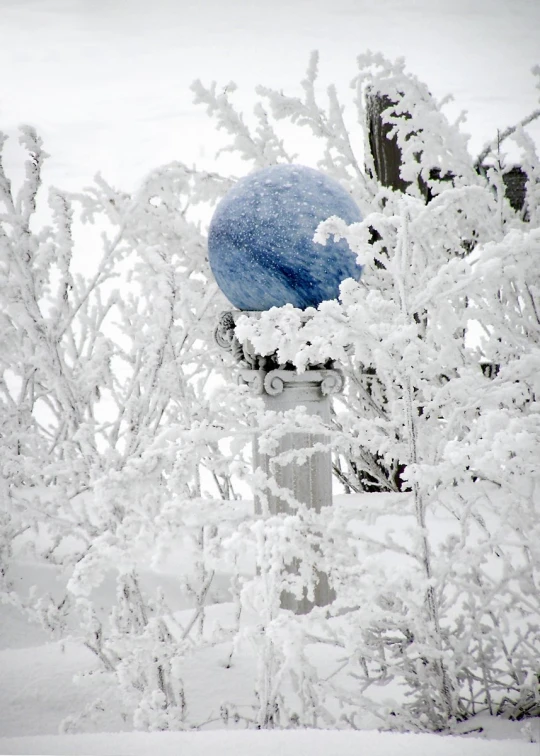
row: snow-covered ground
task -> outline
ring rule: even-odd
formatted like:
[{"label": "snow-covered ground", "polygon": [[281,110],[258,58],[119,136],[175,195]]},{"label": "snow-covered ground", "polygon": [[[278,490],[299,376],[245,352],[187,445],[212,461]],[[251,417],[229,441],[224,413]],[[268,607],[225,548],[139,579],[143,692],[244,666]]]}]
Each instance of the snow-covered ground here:
[{"label": "snow-covered ground", "polygon": [[[253,694],[257,669],[255,650],[249,641],[232,644],[232,639],[207,645],[187,656],[181,667],[190,722],[196,723],[197,732],[153,733],[133,732],[116,687],[100,669],[99,660],[84,646],[78,627],[66,628],[67,640],[56,640],[34,623],[29,625],[16,606],[1,606],[0,643],[0,753],[81,754],[140,754],[181,752],[187,756],[217,751],[221,754],[252,753],[262,756],[273,754],[340,754],[367,753],[378,756],[437,754],[443,756],[531,756],[540,752],[540,719],[518,722],[480,714],[459,725],[453,736],[378,733],[378,724],[368,713],[361,722],[366,731],[291,730],[276,732],[256,732],[245,727],[257,707]],[[24,598],[31,589],[37,599],[47,592],[61,595],[64,582],[60,568],[29,560],[17,562],[9,572],[15,593]],[[173,564],[163,565],[164,572],[141,567],[141,584],[145,591],[161,587],[180,624],[186,627],[193,613],[178,590],[177,574],[182,557]],[[228,602],[224,581],[218,581],[214,593],[209,594],[205,632],[210,637],[217,626],[225,628],[233,626],[235,607]],[[405,520],[391,516],[378,518],[376,524],[362,526],[363,535],[382,539],[399,525],[403,538],[408,539]],[[92,596],[96,608],[105,619],[115,598],[114,575],[109,574]],[[380,499],[381,494],[338,496],[334,505],[350,515],[349,508]],[[339,665],[331,648],[315,656],[317,665],[329,675]],[[234,710],[247,719],[234,723],[232,716],[225,728],[223,705],[234,700]],[[429,526],[434,538],[447,532],[453,523],[445,517]],[[390,570],[406,569],[406,557],[387,555]],[[390,684],[377,693],[383,702],[400,690]],[[243,630],[261,621],[255,614],[243,613]],[[405,494],[389,494],[397,502]]]},{"label": "snow-covered ground", "polygon": [[14,754],[95,754],[101,756],[126,752],[133,756],[142,756],[158,753],[162,756],[206,756],[210,754],[233,756],[252,754],[264,756],[357,756],[364,753],[373,756],[492,756],[538,756],[538,745],[510,740],[496,742],[463,737],[443,738],[433,735],[398,734],[373,732],[357,732],[305,731],[262,731],[195,733],[143,733],[52,736],[11,739],[0,739],[0,752]]},{"label": "snow-covered ground", "polygon": [[[508,722],[481,714],[462,725],[463,736],[450,736],[381,733],[373,729],[365,731],[294,730],[267,732],[239,729],[232,725],[224,731],[219,711],[221,703],[229,698],[239,699],[240,690],[248,698],[254,682],[255,658],[245,651],[235,654],[233,663],[229,664],[230,644],[222,644],[194,656],[184,671],[187,698],[191,711],[198,715],[206,731],[177,733],[127,732],[131,728],[123,720],[118,700],[97,672],[99,665],[92,653],[75,637],[71,641],[54,642],[35,625],[26,625],[16,610],[3,606],[0,639],[0,754],[129,754],[178,753],[187,756],[217,752],[224,754],[253,753],[259,756],[305,754],[346,754],[369,753],[373,756],[418,756],[436,754],[442,756],[538,756],[540,740],[540,721]],[[38,592],[60,583],[54,568],[49,571],[30,563],[22,563],[13,575],[21,593],[34,584]],[[227,623],[230,605],[222,604],[210,609],[210,618]],[[83,733],[71,734],[67,718],[88,712],[76,725]],[[111,586],[106,584],[100,591],[104,605],[110,600]],[[98,698],[102,703],[96,710],[93,706]]]}]

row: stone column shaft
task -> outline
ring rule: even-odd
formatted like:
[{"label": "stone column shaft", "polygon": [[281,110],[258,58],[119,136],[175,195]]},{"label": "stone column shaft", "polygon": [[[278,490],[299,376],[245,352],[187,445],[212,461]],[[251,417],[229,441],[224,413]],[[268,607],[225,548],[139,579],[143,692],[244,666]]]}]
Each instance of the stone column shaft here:
[{"label": "stone column shaft", "polygon": [[[249,385],[262,396],[266,410],[281,412],[304,406],[308,415],[316,417],[329,426],[330,420],[330,394],[339,391],[343,383],[342,375],[336,370],[308,370],[300,375],[294,370],[275,369],[271,371],[241,371],[240,381]],[[254,466],[273,476],[280,487],[289,489],[296,500],[320,513],[322,507],[332,505],[332,467],[330,451],[318,451],[309,455],[304,463],[294,461],[286,465],[271,465],[271,456],[260,452],[256,438],[253,445]],[[321,434],[299,431],[285,433],[279,441],[276,456],[292,450],[312,449],[316,443],[328,443],[328,437]],[[293,512],[288,503],[280,497],[268,494],[269,509],[272,514]],[[260,505],[256,500],[256,512],[261,513]]]},{"label": "stone column shaft", "polygon": [[[283,366],[272,368],[272,358],[260,357],[254,353],[250,345],[240,345],[234,335],[234,317],[243,313],[224,313],[216,334],[217,343],[232,352],[243,366],[238,380],[263,397],[265,409],[280,413],[303,405],[308,415],[318,418],[326,425],[330,424],[330,396],[342,390],[344,381],[342,373],[332,367],[322,368],[308,368],[303,374]],[[253,465],[274,478],[279,488],[288,489],[297,501],[318,512],[324,507],[332,505],[332,464],[330,451],[317,451],[307,455],[303,463],[295,459],[285,465],[271,464],[272,457],[260,451],[258,440],[253,441]],[[301,600],[287,592],[282,592],[281,606],[298,614],[305,614],[315,606],[326,606],[334,600],[335,594],[328,581],[327,575],[319,572],[314,601],[309,601],[305,595]],[[275,456],[294,450],[312,449],[316,443],[328,443],[328,436],[323,434],[300,431],[286,433],[279,440]],[[267,491],[268,507],[271,514],[294,514],[295,510],[285,499]],[[255,513],[262,514],[261,502],[255,496]],[[299,561],[295,559],[288,569],[294,572],[299,570]]]}]

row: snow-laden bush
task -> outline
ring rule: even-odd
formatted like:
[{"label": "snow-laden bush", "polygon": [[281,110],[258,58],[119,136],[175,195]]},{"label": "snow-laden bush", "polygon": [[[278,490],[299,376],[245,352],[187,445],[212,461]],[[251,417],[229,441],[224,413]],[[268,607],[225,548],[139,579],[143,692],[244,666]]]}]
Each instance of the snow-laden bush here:
[{"label": "snow-laden bush", "polygon": [[[255,711],[241,721],[261,727],[308,725],[438,729],[484,708],[517,716],[539,712],[538,445],[540,161],[523,127],[502,133],[518,144],[527,178],[524,206],[517,209],[507,201],[501,138],[474,160],[460,131],[420,81],[378,55],[362,55],[353,85],[356,119],[342,105],[335,87],[329,87],[327,107],[320,106],[315,55],[298,98],[260,87],[254,129],[232,105],[230,84],[223,92],[195,83],[194,93],[232,138],[230,147],[256,168],[293,159],[282,123],[292,124],[322,148],[319,167],[343,183],[357,200],[366,221],[349,227],[333,217],[319,227],[319,242],[333,234],[345,237],[366,268],[361,283],[344,282],[339,301],[323,303],[308,322],[289,306],[238,323],[237,332],[262,352],[302,369],[332,359],[341,362],[349,379],[327,436],[334,452],[335,470],[346,491],[380,492],[341,498],[319,516],[299,506],[294,514],[254,517],[235,494],[240,476],[250,481],[261,498],[276,484],[257,471],[250,476],[241,455],[247,425],[269,449],[279,436],[312,421],[299,410],[282,417],[265,414],[245,389],[233,388],[231,369],[212,342],[218,310],[227,308],[207,269],[205,232],[195,218],[235,181],[173,164],[154,171],[132,196],[114,189],[101,179],[79,195],[49,191],[50,224],[40,223],[42,144],[32,129],[22,130],[29,157],[23,186],[16,194],[0,169],[0,363],[3,598],[37,617],[57,635],[76,634],[97,655],[107,676],[120,688],[126,715],[140,728],[182,728],[200,724],[189,717],[184,659],[235,632],[234,650],[249,641],[257,656]],[[64,596],[21,600],[10,587],[9,558],[26,550],[62,568],[69,587]],[[376,95],[401,157],[400,192],[382,181],[368,132],[365,102]],[[327,574],[338,596],[331,606],[297,618],[279,609],[282,590],[310,594],[321,571]],[[143,565],[176,558],[178,602],[144,585]],[[205,633],[205,607],[229,594],[235,602],[235,625]],[[112,572],[118,589],[112,612],[104,615],[97,597],[101,582]],[[258,564],[253,576],[242,578],[238,564],[249,550]],[[221,721],[239,720],[237,700],[223,705]],[[258,623],[240,628],[243,610],[257,614]],[[229,587],[214,589],[222,571],[228,572]],[[179,620],[178,605],[190,607],[189,620]],[[223,439],[237,435],[239,444],[227,445]],[[211,399],[213,386],[229,385]]]},{"label": "snow-laden bush", "polygon": [[[205,235],[189,214],[192,204],[213,202],[230,184],[173,163],[150,174],[133,197],[114,189],[98,176],[94,186],[75,196],[52,189],[44,203],[41,173],[46,154],[33,128],[23,128],[21,142],[28,155],[22,186],[16,192],[0,165],[0,403],[2,418],[0,441],[2,516],[1,546],[4,601],[15,602],[59,637],[71,632],[80,637],[122,687],[128,714],[143,726],[176,727],[184,716],[185,702],[175,666],[204,627],[205,601],[216,592],[211,549],[237,518],[228,459],[218,444],[223,432],[218,415],[210,408],[208,382],[218,380],[222,361],[211,336],[222,301],[207,264]],[[9,562],[13,552],[21,558],[30,553],[58,567],[68,586],[65,595],[17,597],[10,581]],[[181,626],[159,592],[145,589],[140,570],[173,559],[180,605],[193,607],[193,619]],[[104,580],[116,582],[118,599],[110,614],[101,608],[99,589]]]},{"label": "snow-laden bush", "polygon": [[[391,515],[404,524],[383,542],[355,529],[355,538],[364,543],[355,563],[340,560],[351,540],[327,525],[328,512],[312,530],[332,535],[318,546],[339,593],[323,620],[319,611],[274,633],[283,620],[278,614],[266,629],[278,658],[298,676],[298,666],[278,648],[286,648],[302,626],[300,648],[316,640],[343,649],[342,666],[357,682],[356,692],[333,689],[331,697],[373,709],[387,726],[445,727],[454,717],[465,717],[483,708],[516,716],[538,711],[540,612],[538,585],[540,562],[538,542],[540,428],[538,418],[540,310],[538,195],[540,162],[534,145],[520,126],[506,131],[523,151],[521,163],[528,179],[522,207],[514,208],[506,197],[504,177],[508,170],[500,142],[487,146],[477,162],[469,153],[458,123],[451,125],[425,85],[378,55],[359,57],[359,74],[354,83],[361,124],[366,123],[362,104],[376,93],[387,106],[381,113],[401,153],[401,192],[380,184],[366,134],[363,173],[334,88],[329,88],[327,109],[317,103],[315,56],[303,84],[304,99],[260,88],[256,113],[270,148],[248,135],[243,119],[233,111],[228,98],[196,84],[195,93],[233,136],[233,147],[256,166],[265,165],[281,143],[267,115],[311,130],[324,146],[319,167],[340,179],[357,199],[366,221],[349,227],[335,217],[322,224],[315,238],[323,244],[330,234],[347,240],[366,270],[361,282],[345,281],[339,302],[323,302],[308,322],[290,306],[269,311],[256,320],[240,319],[236,334],[264,355],[276,354],[278,363],[293,363],[299,370],[334,359],[348,367],[349,387],[336,418],[335,449],[349,469],[335,464],[343,482],[352,490],[403,490],[399,507],[371,500],[350,516],[367,525]],[[408,703],[375,708],[365,693],[392,681],[406,684]],[[302,529],[302,511],[298,522],[267,523],[268,531],[290,552],[290,529]],[[388,566],[389,553],[404,564],[394,573]],[[319,677],[320,702],[329,700]],[[304,561],[312,564],[312,552],[304,550]]]}]

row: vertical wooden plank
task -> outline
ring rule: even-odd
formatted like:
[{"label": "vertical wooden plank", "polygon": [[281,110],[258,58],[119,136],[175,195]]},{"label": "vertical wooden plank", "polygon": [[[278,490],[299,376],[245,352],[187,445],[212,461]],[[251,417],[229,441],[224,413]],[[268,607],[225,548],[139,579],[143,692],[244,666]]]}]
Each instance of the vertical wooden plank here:
[{"label": "vertical wooden plank", "polygon": [[370,90],[366,95],[366,113],[370,148],[373,158],[377,178],[382,185],[404,193],[408,185],[400,176],[400,169],[402,162],[402,153],[395,136],[389,137],[392,128],[391,124],[385,123],[382,118],[382,112],[396,104],[390,98]]}]

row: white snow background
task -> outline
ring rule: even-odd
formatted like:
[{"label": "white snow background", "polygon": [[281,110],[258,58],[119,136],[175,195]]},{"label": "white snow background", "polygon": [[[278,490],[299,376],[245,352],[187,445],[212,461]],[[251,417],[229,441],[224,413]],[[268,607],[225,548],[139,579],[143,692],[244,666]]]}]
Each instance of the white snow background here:
[{"label": "white snow background", "polygon": [[[354,75],[356,54],[372,48],[390,57],[405,56],[409,70],[428,83],[434,95],[454,94],[453,112],[466,110],[473,154],[500,129],[517,122],[536,106],[530,67],[540,62],[540,0],[234,0],[0,0],[0,128],[11,137],[6,168],[11,175],[21,169],[16,145],[18,124],[29,123],[37,128],[51,157],[45,169],[46,182],[74,191],[89,183],[98,169],[111,183],[131,191],[148,170],[173,159],[211,168],[221,140],[203,109],[193,104],[189,85],[196,78],[225,85],[232,79],[240,86],[236,102],[249,111],[254,85],[263,84],[295,94],[312,49],[320,50],[322,82],[334,82],[343,93]],[[51,643],[37,627],[29,628],[3,609],[0,644],[0,753],[199,754],[335,754],[477,756],[540,755],[540,742],[527,743],[520,723],[491,723],[485,733],[496,740],[364,732],[289,732],[121,733],[112,701],[108,734],[56,735],[60,721],[91,702],[73,682],[73,675],[96,664],[91,654],[75,642]],[[194,704],[222,684],[211,659],[206,670],[198,667],[203,680],[192,680]],[[20,565],[20,585],[54,586],[57,576],[31,564]],[[238,660],[237,684],[240,690],[250,676],[250,659]],[[540,126],[529,129],[539,141]],[[104,606],[110,598],[103,587]]]},{"label": "white snow background", "polygon": [[[298,95],[311,50],[320,50],[321,82],[334,82],[343,93],[355,74],[355,57],[368,49],[381,52],[391,59],[404,55],[409,70],[427,83],[436,97],[453,94],[455,114],[467,109],[472,152],[477,153],[484,142],[529,113],[536,105],[531,67],[539,62],[540,3],[536,0],[271,0],[0,0],[0,65],[3,72],[0,99],[1,129],[14,136],[20,122],[36,125],[51,156],[46,169],[48,181],[65,189],[80,189],[99,169],[107,180],[130,191],[148,170],[174,159],[204,167],[212,165],[218,136],[203,107],[193,105],[189,86],[196,77],[207,83],[215,79],[222,87],[232,80],[239,86],[238,102],[246,111],[252,108],[253,88],[260,83]],[[530,133],[540,134],[538,125]]]}]

